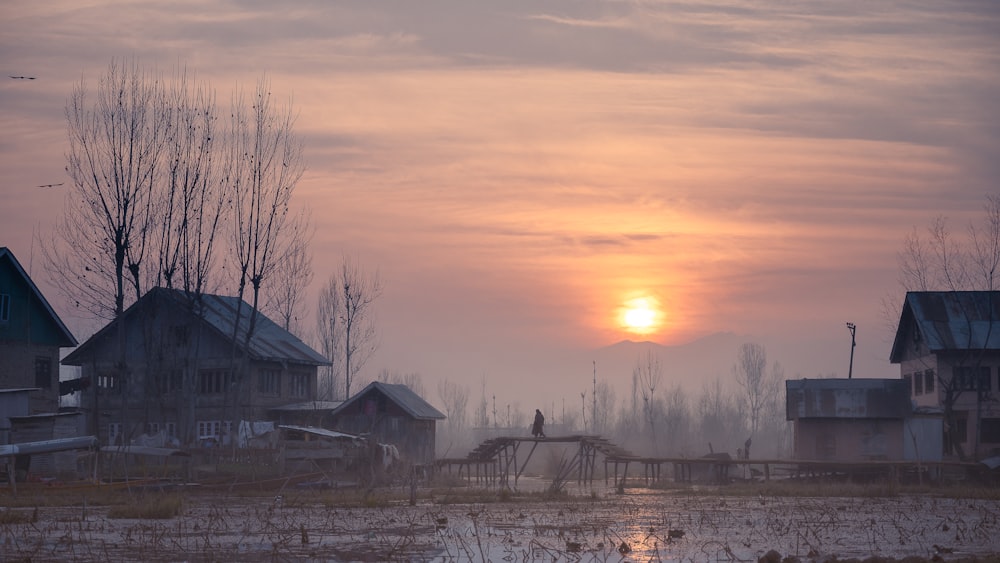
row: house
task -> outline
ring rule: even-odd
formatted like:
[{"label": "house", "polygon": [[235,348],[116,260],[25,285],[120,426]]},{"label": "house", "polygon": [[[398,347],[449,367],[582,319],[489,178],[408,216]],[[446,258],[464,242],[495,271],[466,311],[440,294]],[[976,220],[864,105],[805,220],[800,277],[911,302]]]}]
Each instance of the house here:
[{"label": "house", "polygon": [[381,443],[395,445],[404,460],[419,464],[433,462],[435,455],[436,421],[447,418],[404,384],[391,384],[377,381],[372,383],[334,409],[330,414],[333,429],[340,432],[357,435],[368,435]]},{"label": "house", "polygon": [[63,364],[81,366],[83,375],[96,383],[81,396],[81,407],[89,414],[91,429],[103,444],[127,444],[140,435],[165,433],[172,440],[186,445],[227,443],[230,438],[233,421],[265,420],[269,409],[281,405],[316,399],[318,366],[330,364],[325,357],[258,312],[251,331],[250,306],[235,297],[204,294],[196,297],[180,290],[157,287],[142,296],[117,319],[108,324],[64,359]]},{"label": "house", "polygon": [[906,460],[913,461],[940,461],[941,416],[913,409],[905,381],[894,379],[806,379],[786,381],[786,418],[794,423],[793,453],[794,459],[843,462],[848,461]]},{"label": "house", "polygon": [[890,362],[900,365],[901,378],[915,405],[922,408],[940,410],[944,419],[943,453],[946,457],[982,459],[1000,454],[1000,405],[995,391],[1000,387],[1000,291],[951,291],[946,292],[908,292],[905,297],[890,356]]},{"label": "house", "polygon": [[60,348],[77,346],[76,340],[8,248],[0,246],[0,359],[0,389],[18,389],[33,388],[38,390],[30,394],[29,409],[31,413],[57,412],[59,405],[60,389],[59,380]]}]

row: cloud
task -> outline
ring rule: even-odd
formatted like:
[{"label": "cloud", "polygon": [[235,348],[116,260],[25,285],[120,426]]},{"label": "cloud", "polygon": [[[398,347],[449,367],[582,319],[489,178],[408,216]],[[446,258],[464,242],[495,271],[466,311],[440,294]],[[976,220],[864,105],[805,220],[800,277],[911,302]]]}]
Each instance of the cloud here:
[{"label": "cloud", "polygon": [[[874,318],[880,297],[895,287],[894,255],[904,234],[942,212],[961,225],[978,212],[985,192],[996,192],[1000,171],[994,148],[1000,145],[1000,63],[995,54],[1000,11],[993,3],[660,1],[459,2],[455,1],[352,3],[310,0],[287,4],[260,1],[207,3],[189,2],[11,2],[0,25],[5,74],[38,74],[34,85],[0,81],[0,182],[9,188],[57,182],[65,163],[65,98],[82,77],[93,86],[112,57],[135,56],[165,72],[183,63],[215,87],[223,103],[236,85],[251,85],[266,72],[277,97],[294,101],[308,165],[296,198],[315,213],[317,280],[348,250],[383,269],[391,285],[380,318],[411,347],[462,346],[508,350],[524,343],[602,344],[621,335],[608,319],[624,297],[640,289],[656,295],[671,311],[671,322],[657,340],[674,341],[718,330],[746,332],[764,325],[784,333],[805,330],[856,310]],[[58,200],[12,198],[0,210],[0,236],[21,255],[30,252],[32,226],[55,217]],[[379,366],[404,370],[388,341]]]}]

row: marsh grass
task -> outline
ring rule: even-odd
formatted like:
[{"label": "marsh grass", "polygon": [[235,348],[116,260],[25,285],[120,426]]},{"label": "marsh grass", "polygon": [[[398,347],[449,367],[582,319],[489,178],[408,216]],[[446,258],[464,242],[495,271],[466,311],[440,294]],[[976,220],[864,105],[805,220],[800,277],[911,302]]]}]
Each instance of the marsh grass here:
[{"label": "marsh grass", "polygon": [[889,482],[856,483],[844,482],[823,482],[767,481],[730,484],[722,486],[683,486],[672,483],[654,487],[655,489],[672,491],[676,494],[691,496],[761,496],[794,498],[799,497],[844,497],[867,498],[889,498],[907,495],[920,495],[947,498],[971,498],[987,500],[1000,500],[1000,488],[991,488],[972,485],[906,485]]},{"label": "marsh grass", "polygon": [[108,511],[108,518],[129,519],[169,519],[181,515],[183,507],[183,498],[176,494],[149,494],[136,496],[124,504],[111,506]]},{"label": "marsh grass", "polygon": [[5,525],[29,523],[33,523],[38,521],[38,509],[36,506],[31,512],[20,510],[0,510],[0,525]]}]

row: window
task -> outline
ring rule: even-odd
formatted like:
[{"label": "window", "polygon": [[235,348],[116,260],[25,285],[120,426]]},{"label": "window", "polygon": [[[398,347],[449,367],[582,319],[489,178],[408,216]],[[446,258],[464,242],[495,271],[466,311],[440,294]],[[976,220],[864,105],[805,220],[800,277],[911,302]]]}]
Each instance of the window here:
[{"label": "window", "polygon": [[0,322],[9,322],[10,316],[10,294],[0,294]]},{"label": "window", "polygon": [[913,395],[921,395],[924,391],[923,387],[924,379],[921,373],[914,373],[913,376]]},{"label": "window", "polygon": [[216,438],[221,440],[224,436],[229,436],[232,426],[232,421],[197,421],[199,439],[210,438]]},{"label": "window", "polygon": [[983,418],[981,422],[981,442],[995,444],[1000,442],[1000,418]]},{"label": "window", "polygon": [[259,377],[258,392],[265,394],[273,394],[280,395],[280,370],[261,370],[259,373]]},{"label": "window", "polygon": [[165,422],[165,430],[167,437],[172,438],[176,438],[177,434],[176,427],[176,422]]},{"label": "window", "polygon": [[991,368],[988,366],[973,367],[969,366],[957,366],[953,368],[953,390],[958,391],[989,391],[991,387]]},{"label": "window", "polygon": [[120,394],[121,390],[120,380],[119,376],[111,374],[102,374],[97,377],[98,383],[98,387],[107,394]]},{"label": "window", "polygon": [[40,356],[35,357],[35,386],[42,389],[51,389],[53,382],[52,371],[52,363],[51,358]]},{"label": "window", "polygon": [[935,389],[935,374],[933,369],[929,369],[924,372],[925,384],[925,391],[928,393],[933,393]]},{"label": "window", "polygon": [[160,431],[160,423],[152,422],[145,424],[145,434],[152,435],[158,434]]},{"label": "window", "polygon": [[221,425],[220,421],[197,421],[198,431],[198,438],[200,439],[216,437],[216,438],[220,436]]},{"label": "window", "polygon": [[289,392],[291,397],[308,397],[310,387],[309,374],[305,373],[292,373],[290,376]]},{"label": "window", "polygon": [[911,374],[905,374],[904,376],[903,374],[903,379],[906,383],[906,385],[911,396],[913,395],[913,389],[912,378]]},{"label": "window", "polygon": [[228,371],[217,369],[215,370],[202,370],[199,374],[199,392],[202,394],[219,394],[225,392],[227,381],[232,379],[228,375]]}]

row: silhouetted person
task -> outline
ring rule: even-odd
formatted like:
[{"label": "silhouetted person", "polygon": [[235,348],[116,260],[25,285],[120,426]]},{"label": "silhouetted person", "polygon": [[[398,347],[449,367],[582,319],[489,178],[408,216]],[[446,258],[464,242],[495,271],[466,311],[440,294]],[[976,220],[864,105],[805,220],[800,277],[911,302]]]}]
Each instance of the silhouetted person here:
[{"label": "silhouetted person", "polygon": [[541,410],[536,409],[534,420],[532,427],[532,435],[537,438],[540,437],[544,438],[546,437],[543,431],[544,417],[540,411]]}]

